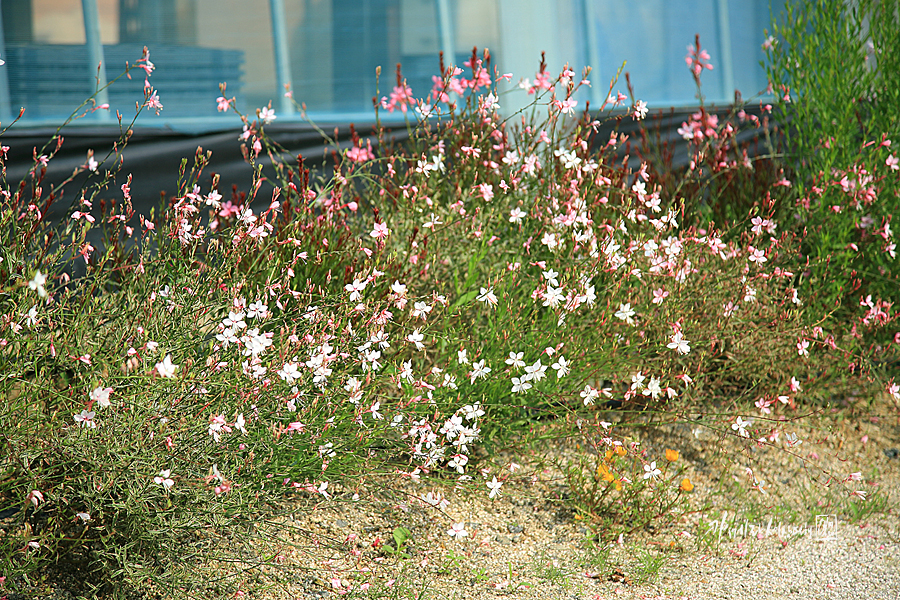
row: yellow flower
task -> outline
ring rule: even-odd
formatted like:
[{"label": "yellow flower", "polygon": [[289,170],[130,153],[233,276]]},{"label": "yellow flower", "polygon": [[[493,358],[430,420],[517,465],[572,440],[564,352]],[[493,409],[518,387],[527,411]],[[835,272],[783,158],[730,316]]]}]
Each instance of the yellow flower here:
[{"label": "yellow flower", "polygon": [[680,487],[681,491],[690,492],[695,488],[693,484],[688,478],[684,478],[681,482]]},{"label": "yellow flower", "polygon": [[625,456],[627,452],[623,446],[616,446],[615,449],[615,453],[620,456]]},{"label": "yellow flower", "polygon": [[678,451],[669,449],[665,449],[665,455],[666,459],[670,462],[674,462],[678,460],[680,456]]}]

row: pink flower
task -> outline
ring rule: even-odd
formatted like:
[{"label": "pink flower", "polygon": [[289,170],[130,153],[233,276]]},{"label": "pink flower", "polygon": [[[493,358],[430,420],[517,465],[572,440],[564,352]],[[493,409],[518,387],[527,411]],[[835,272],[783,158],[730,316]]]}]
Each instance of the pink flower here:
[{"label": "pink flower", "polygon": [[771,410],[770,406],[775,402],[773,400],[764,398],[761,397],[755,404],[762,414],[771,414]]},{"label": "pink flower", "polygon": [[36,507],[40,504],[39,503],[44,501],[44,497],[41,491],[33,490],[27,495],[26,500],[29,501]]},{"label": "pink flower", "polygon": [[93,420],[96,415],[94,411],[87,411],[86,409],[81,411],[81,413],[74,415],[74,420],[79,426],[92,429],[97,427],[97,425]]},{"label": "pink flower", "polygon": [[900,400],[900,384],[895,383],[891,381],[887,388],[887,392],[895,399]]},{"label": "pink flower", "polygon": [[482,183],[477,186],[483,198],[486,202],[490,202],[494,196],[493,185],[486,183]]},{"label": "pink flower", "polygon": [[363,162],[367,160],[371,160],[375,158],[373,153],[371,147],[364,148],[355,146],[347,151],[347,158],[354,162]]},{"label": "pink flower", "polygon": [[386,238],[390,235],[390,230],[385,223],[381,222],[375,222],[373,229],[370,233],[370,236],[378,240],[382,240]]},{"label": "pink flower", "polygon": [[151,88],[152,92],[149,96],[145,102],[144,106],[151,109],[155,109],[157,116],[159,112],[163,107],[158,96],[157,92]]},{"label": "pink flower", "polygon": [[753,246],[750,246],[748,259],[752,262],[756,263],[760,265],[767,261],[764,250],[754,248]]},{"label": "pink flower", "polygon": [[168,491],[174,484],[174,480],[170,478],[171,470],[161,470],[159,476],[154,477],[154,482],[159,485],[163,486],[164,490]]},{"label": "pink flower", "polygon": [[267,106],[259,109],[259,117],[264,124],[269,124],[277,118],[274,110]]},{"label": "pink flower", "polygon": [[577,105],[577,101],[570,98],[565,100],[560,101],[556,101],[556,106],[561,114],[565,114],[570,116],[574,116],[574,110]]},{"label": "pink flower", "polygon": [[636,120],[643,120],[646,116],[648,112],[647,104],[642,100],[638,100],[635,105],[633,115]]}]

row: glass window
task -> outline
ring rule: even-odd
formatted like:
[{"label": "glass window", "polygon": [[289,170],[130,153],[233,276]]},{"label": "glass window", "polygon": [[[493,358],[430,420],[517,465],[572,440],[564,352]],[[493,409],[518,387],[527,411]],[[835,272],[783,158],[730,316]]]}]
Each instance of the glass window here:
[{"label": "glass window", "polygon": [[[697,103],[695,83],[685,64],[687,46],[693,44],[695,34],[699,33],[701,45],[711,56],[712,71],[705,71],[702,80],[704,96],[710,101],[722,103],[733,100],[735,87],[746,99],[766,89],[765,73],[758,63],[764,58],[761,46],[764,40],[763,31],[769,20],[769,3],[759,0],[751,2],[736,2],[724,0],[644,0],[626,3],[615,0],[584,1],[592,47],[588,49],[589,58],[595,66],[594,79],[605,86],[625,61],[625,70],[630,73],[636,97],[656,107],[692,105]],[[627,92],[624,76],[617,86],[623,93]]]},{"label": "glass window", "polygon": [[[294,98],[307,105],[310,115],[372,118],[372,97],[388,95],[396,84],[396,64],[402,63],[402,76],[418,99],[427,96],[433,85],[432,76],[439,74],[439,52],[445,50],[445,64],[460,64],[468,59],[473,47],[497,47],[496,0],[447,0],[443,1],[450,14],[449,22],[442,30],[440,18],[440,0],[288,0],[285,6]],[[382,67],[381,76],[376,95],[376,69]]]},{"label": "glass window", "polygon": [[[427,96],[439,71],[438,52],[445,51],[445,65],[465,63],[474,47],[491,49],[492,63],[514,76],[507,89],[521,78],[533,78],[542,51],[546,49],[550,72],[555,75],[566,61],[578,74],[585,63],[593,65],[593,88],[579,97],[597,106],[605,98],[607,83],[625,60],[638,98],[656,107],[695,105],[695,87],[683,59],[697,31],[716,69],[704,73],[704,92],[709,101],[730,101],[736,87],[748,98],[766,87],[761,66],[763,31],[769,20],[768,2],[716,0],[535,0],[531,5],[520,0],[273,0],[250,3],[245,0],[96,0],[98,13],[86,22],[98,24],[107,78],[118,77],[126,61],[135,62],[146,45],[156,69],[150,79],[164,107],[160,116],[143,117],[139,124],[199,129],[236,126],[236,117],[217,113],[215,100],[222,82],[242,112],[250,114],[271,101],[281,123],[292,118],[285,111],[283,84],[290,84],[294,100],[305,105],[313,118],[341,122],[372,119],[372,97],[388,95],[396,83],[396,64],[402,63],[402,73],[416,98]],[[6,122],[23,105],[26,109],[23,125],[60,122],[96,88],[97,65],[90,64],[83,5],[80,0],[5,0],[1,2],[3,26],[0,54],[7,64],[0,69],[0,117]],[[109,88],[109,104],[128,120],[143,97],[144,72],[133,71],[131,80],[119,80]],[[501,103],[509,112],[530,99],[511,95]],[[377,90],[375,70],[382,69]],[[626,91],[624,79],[617,88]]]}]

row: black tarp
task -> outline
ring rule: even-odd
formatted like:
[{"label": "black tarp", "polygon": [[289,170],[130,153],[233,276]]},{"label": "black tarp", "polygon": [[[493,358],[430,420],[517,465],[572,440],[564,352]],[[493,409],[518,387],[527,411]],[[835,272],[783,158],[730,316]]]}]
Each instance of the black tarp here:
[{"label": "black tarp", "polygon": [[[211,160],[201,179],[202,192],[208,192],[213,173],[220,175],[219,192],[228,199],[233,185],[245,192],[250,186],[252,171],[242,156],[239,139],[241,131],[237,129],[194,134],[147,128],[136,128],[123,152],[124,163],[114,185],[99,197],[122,198],[120,187],[128,173],[132,175],[131,190],[135,211],[147,215],[151,208],[159,205],[161,192],[171,197],[177,193],[178,170],[183,157],[192,162],[198,147],[212,152]],[[44,189],[63,181],[86,162],[88,150],[93,150],[98,161],[105,156],[119,136],[119,126],[72,126],[62,131],[64,141],[60,150],[50,163],[45,178]],[[331,150],[314,127],[307,123],[274,123],[266,127],[266,133],[293,156],[302,155],[306,166],[316,169],[331,162]],[[1,144],[8,147],[6,181],[12,188],[28,175],[34,164],[34,157],[54,134],[56,129],[44,128],[32,129],[23,128],[8,130],[0,139]],[[658,111],[646,121],[655,139],[657,126],[660,140],[668,143],[673,153],[673,168],[684,167],[690,159],[688,144],[676,131],[697,109]],[[619,118],[605,119],[596,136],[596,145],[606,143],[613,128],[630,138],[632,164],[639,162],[633,144],[639,144],[639,123],[629,116],[619,114]],[[82,173],[66,187],[62,200],[55,204],[49,215],[52,220],[58,220],[73,201],[87,175]],[[762,141],[763,131],[751,128],[741,132],[739,139],[752,157],[769,152]],[[337,130],[337,138],[342,149],[350,146],[349,124],[320,124],[321,129],[331,135]],[[372,122],[356,125],[358,134],[375,142]],[[388,134],[401,142],[407,135],[405,127],[399,126]],[[714,111],[723,118],[729,113],[728,108]],[[759,108],[748,107],[746,112],[759,115]],[[270,196],[262,192],[258,197],[264,203]],[[620,154],[626,151],[627,145],[619,148]]]}]

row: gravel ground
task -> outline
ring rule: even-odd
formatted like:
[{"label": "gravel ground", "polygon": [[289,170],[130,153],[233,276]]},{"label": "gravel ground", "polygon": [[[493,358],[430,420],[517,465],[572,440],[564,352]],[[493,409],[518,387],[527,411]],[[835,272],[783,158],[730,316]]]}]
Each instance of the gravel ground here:
[{"label": "gravel ground", "polygon": [[[497,499],[487,499],[487,489],[453,488],[452,482],[409,481],[398,490],[395,483],[379,488],[376,478],[337,493],[332,501],[315,503],[307,497],[287,505],[292,514],[275,522],[271,530],[280,532],[266,549],[278,553],[277,566],[262,568],[262,581],[283,580],[263,593],[248,591],[247,596],[267,599],[332,597],[476,599],[486,598],[561,599],[649,598],[738,599],[796,598],[801,599],[900,598],[900,452],[900,421],[894,408],[884,406],[887,417],[850,421],[819,418],[813,427],[796,426],[803,451],[747,445],[745,440],[675,424],[645,433],[641,443],[650,456],[660,456],[666,447],[676,447],[696,489],[674,520],[601,544],[586,520],[578,519],[567,499],[567,487],[557,470],[533,463],[537,455],[499,457],[494,467],[520,463],[523,469],[509,476]],[[403,526],[412,533],[401,559],[384,550],[391,545],[394,528]],[[443,494],[451,503],[441,512],[417,500],[429,491]],[[457,540],[447,534],[453,523],[464,523],[468,536]],[[550,452],[559,460],[583,450],[557,447]],[[854,490],[865,491],[869,500],[850,502]],[[864,481],[841,481],[859,470]],[[765,493],[751,487],[754,480],[763,480]]]},{"label": "gravel ground", "polygon": [[[889,404],[858,413],[866,417],[840,418],[841,413],[789,425],[803,443],[787,451],[782,443],[771,447],[683,423],[640,430],[640,448],[663,465],[666,448],[679,449],[678,464],[694,484],[694,491],[682,499],[670,518],[621,536],[576,513],[565,478],[553,465],[586,456],[586,450],[574,444],[504,454],[479,464],[505,481],[498,497],[491,499],[479,472],[471,472],[479,483],[460,486],[452,478],[398,481],[398,475],[370,475],[349,485],[330,487],[331,499],[302,492],[286,500],[276,516],[252,518],[242,532],[232,528],[203,534],[192,551],[224,550],[228,561],[178,565],[209,584],[179,598],[251,598],[263,600],[322,600],[327,598],[492,599],[727,599],[900,599],[900,410]],[[390,552],[396,527],[406,528],[410,534],[398,553]],[[420,500],[431,491],[450,502],[442,511]],[[455,539],[447,533],[454,524],[462,523],[468,535]],[[57,584],[52,599],[75,598]],[[134,598],[158,597],[150,590],[139,590]],[[856,490],[866,493],[867,500],[852,499]],[[863,480],[851,480],[849,474],[858,472]]]}]

